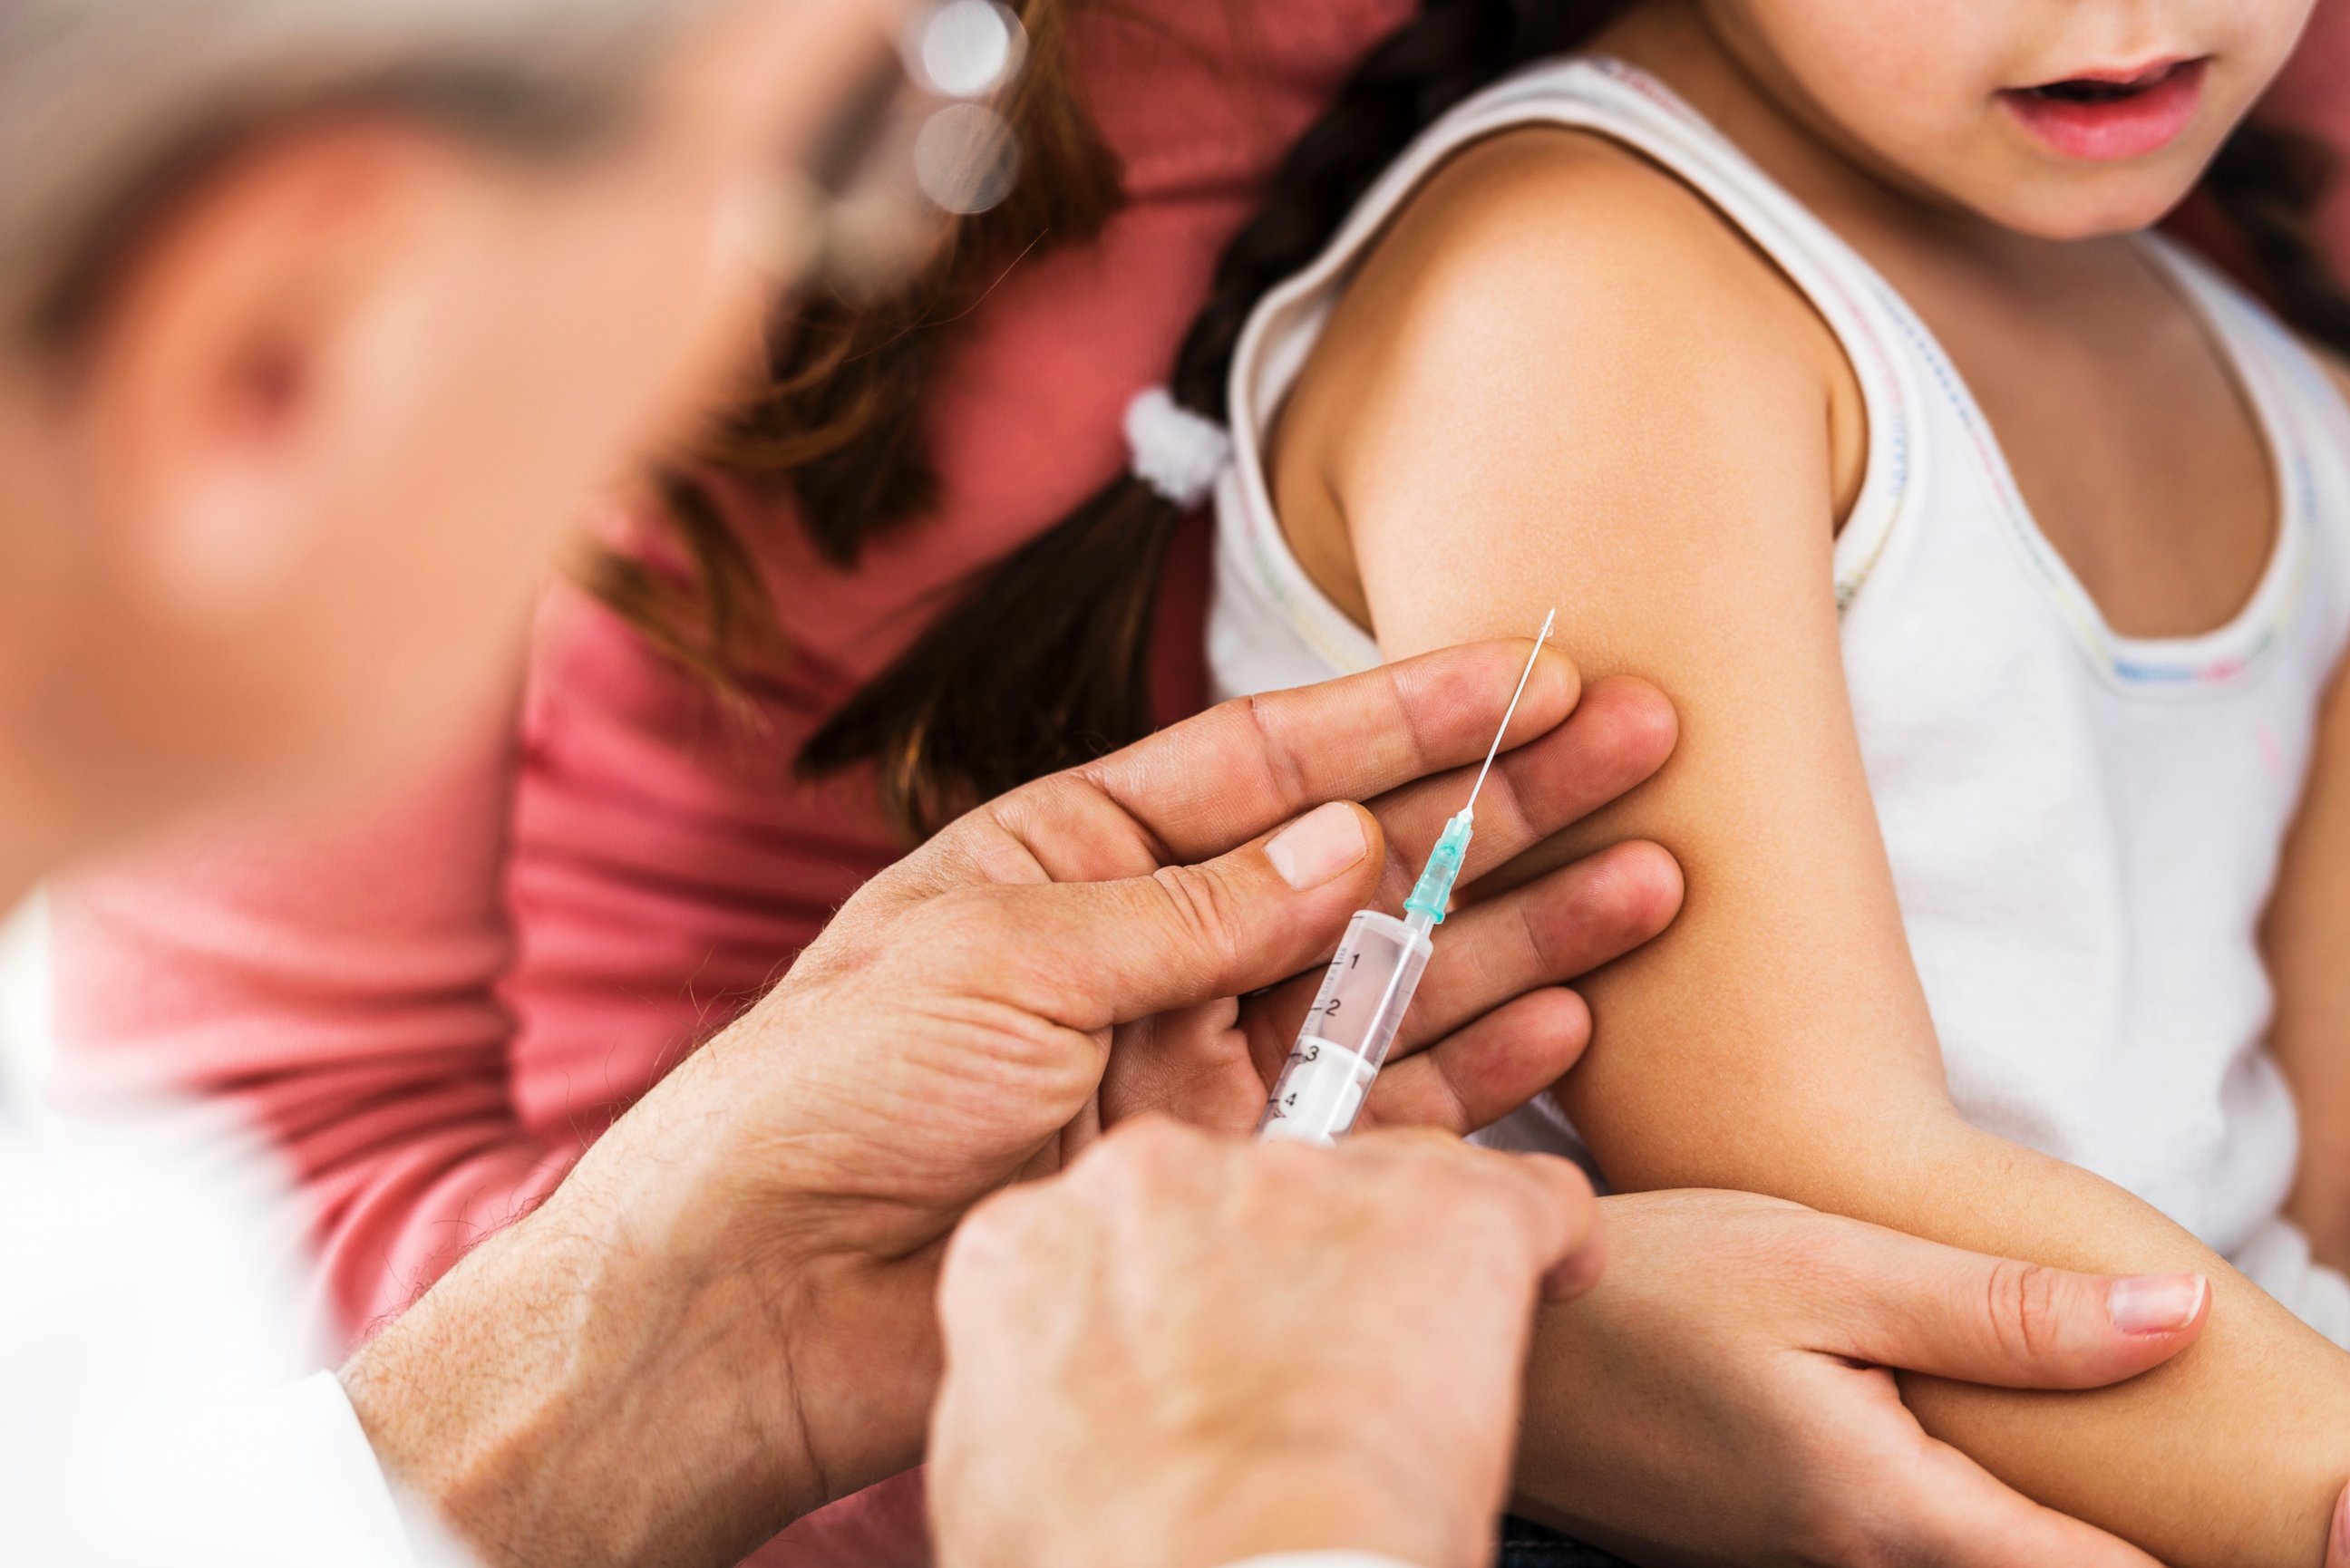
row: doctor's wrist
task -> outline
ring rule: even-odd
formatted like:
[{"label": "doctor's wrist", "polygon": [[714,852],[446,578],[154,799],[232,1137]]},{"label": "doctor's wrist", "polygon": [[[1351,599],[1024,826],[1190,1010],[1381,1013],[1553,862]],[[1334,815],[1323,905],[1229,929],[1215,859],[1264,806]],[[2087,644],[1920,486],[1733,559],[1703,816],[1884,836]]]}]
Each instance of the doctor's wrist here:
[{"label": "doctor's wrist", "polygon": [[[726,1347],[711,1357],[721,1367],[754,1373],[769,1443],[795,1467],[783,1485],[796,1514],[920,1464],[941,1366],[934,1299],[940,1248],[929,1224],[907,1220],[902,1208],[859,1199],[840,1169],[834,1129],[797,1120],[797,1107],[826,1104],[822,1092],[802,1092],[763,1040],[733,1038],[741,1024],[681,1064],[587,1154],[533,1224],[556,1224],[635,1261],[634,1272],[655,1290],[693,1299]],[[746,1077],[756,1077],[761,1114],[745,1115]],[[771,1035],[785,1028],[771,1012],[760,1024]]]},{"label": "doctor's wrist", "polygon": [[[1083,1568],[1112,1561],[1132,1568],[1218,1568],[1297,1554],[1351,1554],[1413,1568],[1470,1568],[1491,1541],[1480,1529],[1462,1541],[1451,1512],[1401,1489],[1368,1481],[1360,1455],[1301,1453],[1281,1445],[1253,1445],[1234,1438],[1189,1458],[1158,1446],[1107,1444],[1099,1483],[1065,1484],[1044,1507],[1035,1495],[1003,1496],[1000,1490],[964,1487],[932,1457],[931,1494],[941,1568]],[[1021,1440],[1014,1431],[1001,1439],[1014,1446]]]},{"label": "doctor's wrist", "polygon": [[347,1366],[342,1377],[367,1434],[390,1475],[489,1563],[553,1561],[624,1568],[641,1563],[732,1563],[825,1494],[795,1423],[787,1355],[764,1325],[790,1319],[795,1305],[741,1272],[683,1264],[635,1217],[561,1190],[541,1210],[485,1242]]}]

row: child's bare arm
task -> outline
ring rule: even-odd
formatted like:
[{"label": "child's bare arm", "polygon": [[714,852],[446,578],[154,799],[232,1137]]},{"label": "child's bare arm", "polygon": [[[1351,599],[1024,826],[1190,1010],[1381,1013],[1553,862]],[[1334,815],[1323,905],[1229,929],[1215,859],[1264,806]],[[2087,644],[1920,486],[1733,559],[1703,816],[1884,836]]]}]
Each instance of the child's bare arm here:
[{"label": "child's bare arm", "polygon": [[[1534,624],[1555,602],[1566,646],[1590,674],[1637,670],[1671,693],[1683,718],[1680,751],[1655,784],[1584,831],[1583,842],[1634,834],[1663,841],[1687,867],[1688,903],[1676,929],[1589,983],[1598,1037],[1564,1094],[1611,1179],[1630,1189],[1715,1185],[1774,1194],[1970,1248],[2092,1271],[2202,1271],[2216,1291],[2210,1325],[2198,1348],[2135,1383],[2098,1394],[2023,1395],[1916,1381],[1907,1390],[1922,1419],[2022,1491],[2136,1541],[2181,1568],[2300,1568],[2320,1561],[2329,1510],[2350,1466],[2350,1361],[2160,1214],[2107,1182],[1970,1128],[1949,1103],[1933,1025],[1910,958],[1846,697],[1831,573],[1833,345],[1789,288],[1689,194],[1624,155],[1494,146],[1461,158],[1417,202],[1350,289],[1285,420],[1275,474],[1285,519],[1311,532],[1317,494],[1341,517],[1366,604],[1389,656]],[[1527,1455],[1520,1484],[1542,1496],[1542,1455]]]},{"label": "child's bare arm", "polygon": [[2293,836],[2290,840],[2264,933],[2277,999],[2272,1046],[2296,1092],[2303,1138],[2302,1158],[2290,1212],[2307,1232],[2317,1258],[2337,1268],[2350,1267],[2350,668],[2337,674],[2321,725],[2315,769]]}]

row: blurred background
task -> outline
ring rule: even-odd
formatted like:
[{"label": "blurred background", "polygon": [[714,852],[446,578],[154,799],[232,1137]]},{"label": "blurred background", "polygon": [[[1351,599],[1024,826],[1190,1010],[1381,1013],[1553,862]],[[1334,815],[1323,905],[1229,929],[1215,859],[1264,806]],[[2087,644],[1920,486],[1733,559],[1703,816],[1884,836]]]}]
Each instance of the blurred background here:
[{"label": "blurred background", "polygon": [[47,923],[44,898],[37,893],[0,924],[0,1105],[21,1116],[26,1126],[38,1128],[47,1115],[42,1090],[50,1056]]}]

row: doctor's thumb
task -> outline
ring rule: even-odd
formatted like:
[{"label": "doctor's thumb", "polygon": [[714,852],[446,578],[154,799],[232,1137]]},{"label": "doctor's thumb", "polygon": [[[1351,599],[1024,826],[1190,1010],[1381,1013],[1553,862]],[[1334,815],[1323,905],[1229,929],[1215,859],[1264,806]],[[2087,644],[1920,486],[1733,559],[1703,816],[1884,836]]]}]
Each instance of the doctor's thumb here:
[{"label": "doctor's thumb", "polygon": [[1144,877],[1021,890],[1034,898],[1030,940],[1052,942],[1083,967],[1086,988],[1115,1023],[1247,992],[1288,978],[1328,955],[1353,910],[1375,899],[1387,857],[1378,819],[1360,805],[1336,801],[1318,807],[1262,838],[1200,865],[1169,867]]}]

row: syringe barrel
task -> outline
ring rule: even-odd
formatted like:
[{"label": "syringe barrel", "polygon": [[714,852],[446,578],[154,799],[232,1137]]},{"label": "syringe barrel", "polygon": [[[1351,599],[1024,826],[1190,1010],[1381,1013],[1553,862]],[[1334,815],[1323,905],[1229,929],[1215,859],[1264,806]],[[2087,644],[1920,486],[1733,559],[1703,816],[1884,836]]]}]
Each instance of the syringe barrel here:
[{"label": "syringe barrel", "polygon": [[1260,1137],[1330,1144],[1349,1130],[1398,1032],[1432,950],[1426,929],[1378,911],[1367,909],[1356,912],[1265,1108],[1258,1131]]}]

